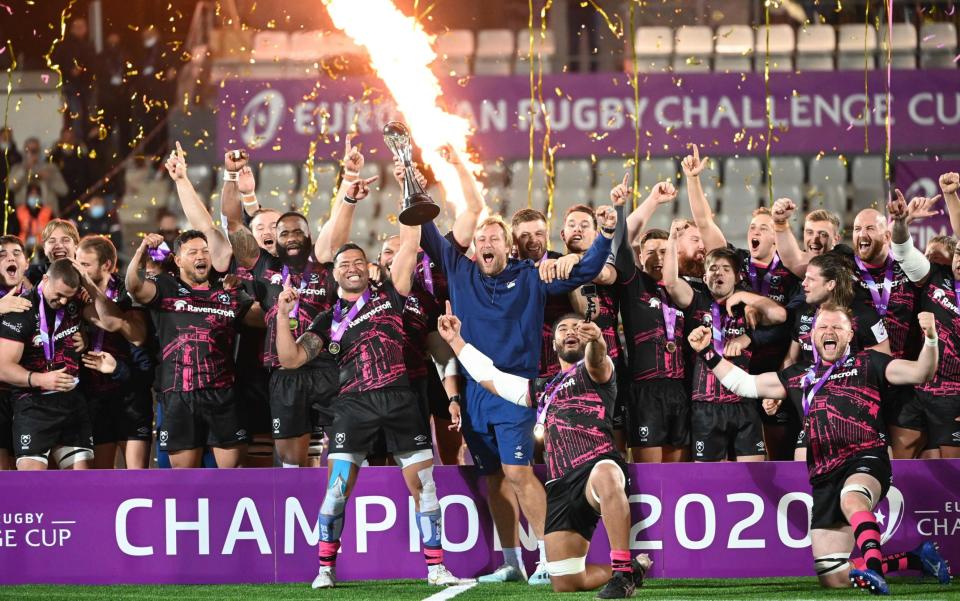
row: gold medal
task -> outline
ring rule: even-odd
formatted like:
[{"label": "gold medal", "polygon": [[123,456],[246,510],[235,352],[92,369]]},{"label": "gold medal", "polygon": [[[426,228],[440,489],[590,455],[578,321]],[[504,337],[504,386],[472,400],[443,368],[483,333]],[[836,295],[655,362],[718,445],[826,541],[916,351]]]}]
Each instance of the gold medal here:
[{"label": "gold medal", "polygon": [[331,354],[336,355],[340,353],[341,347],[339,343],[335,342],[330,342],[328,346],[328,350]]},{"label": "gold medal", "polygon": [[537,439],[541,439],[544,437],[545,429],[543,424],[537,423],[534,428],[534,434]]},{"label": "gold medal", "polygon": [[677,348],[676,342],[672,341],[668,341],[666,344],[666,350],[668,353],[672,353],[676,352]]},{"label": "gold medal", "polygon": [[289,327],[291,330],[295,330],[298,328],[299,324],[299,320],[296,318],[290,318],[289,321]]}]

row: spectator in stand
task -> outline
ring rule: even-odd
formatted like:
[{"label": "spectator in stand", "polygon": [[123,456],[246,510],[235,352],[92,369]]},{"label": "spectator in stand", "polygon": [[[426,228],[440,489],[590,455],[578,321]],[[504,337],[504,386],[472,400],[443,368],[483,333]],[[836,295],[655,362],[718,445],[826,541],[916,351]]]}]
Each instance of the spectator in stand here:
[{"label": "spectator in stand", "polygon": [[54,217],[53,210],[43,202],[41,186],[35,182],[27,184],[26,193],[26,200],[17,207],[15,212],[19,238],[23,241],[26,253],[29,257],[35,248],[43,230]]},{"label": "spectator in stand", "polygon": [[62,175],[57,166],[43,159],[40,141],[34,137],[26,139],[24,146],[24,160],[11,168],[7,185],[14,196],[15,204],[22,204],[27,200],[27,184],[37,182],[40,187],[42,204],[54,210],[58,205],[58,197],[68,194],[68,187]]},{"label": "spectator in stand", "polygon": [[80,207],[74,202],[78,199],[82,198],[88,187],[92,182],[90,177],[92,164],[87,146],[82,139],[77,138],[73,129],[66,127],[61,130],[60,138],[50,151],[50,162],[58,168],[66,184],[68,190],[66,194],[59,197],[59,202],[56,206],[57,214],[63,217],[72,217],[78,213]]},{"label": "spectator in stand", "polygon": [[9,169],[23,160],[22,156],[18,150],[14,139],[12,130],[8,127],[0,128],[0,179],[5,185]]},{"label": "spectator in stand", "polygon": [[72,128],[77,140],[85,140],[90,129],[90,117],[93,113],[94,97],[94,86],[97,59],[96,52],[88,37],[88,27],[86,19],[79,17],[71,21],[68,34],[53,52],[53,61],[59,65],[62,76],[62,94],[67,107],[64,117],[64,125]]},{"label": "spectator in stand", "polygon": [[157,233],[161,235],[168,246],[172,249],[173,243],[181,232],[179,225],[179,221],[175,215],[163,208],[158,214],[157,227]]},{"label": "spectator in stand", "polygon": [[82,238],[91,235],[99,235],[108,237],[118,251],[122,250],[122,229],[118,214],[113,203],[107,201],[102,195],[93,195],[84,206],[84,210],[78,221],[78,230]]},{"label": "spectator in stand", "polygon": [[132,135],[130,94],[126,75],[128,70],[127,65],[131,59],[121,44],[121,38],[119,32],[112,32],[107,35],[104,48],[99,57],[100,71],[98,78],[99,106],[103,111],[103,124],[111,134],[116,133],[117,152],[122,157],[130,148]]},{"label": "spectator in stand", "polygon": [[[176,83],[176,73],[173,50],[162,42],[159,31],[152,25],[143,30],[142,44],[135,68],[138,75],[132,82],[136,98],[133,103],[134,123],[142,129],[142,135],[146,136],[165,119],[169,105],[174,99]],[[144,147],[144,154],[158,156],[164,154],[166,145],[165,127],[161,129]]]}]

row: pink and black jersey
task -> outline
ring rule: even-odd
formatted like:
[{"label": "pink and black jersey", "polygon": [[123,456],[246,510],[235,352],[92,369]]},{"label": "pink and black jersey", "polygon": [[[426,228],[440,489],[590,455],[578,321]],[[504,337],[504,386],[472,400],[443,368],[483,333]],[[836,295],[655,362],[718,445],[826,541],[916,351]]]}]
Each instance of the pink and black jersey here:
[{"label": "pink and black jersey", "polygon": [[918,388],[934,396],[960,396],[960,298],[958,298],[958,286],[951,267],[942,265],[932,264],[928,280],[921,297],[920,310],[932,312],[936,316],[940,353],[939,365],[933,380]]},{"label": "pink and black jersey", "polygon": [[208,288],[192,288],[178,278],[164,273],[150,279],[156,284],[156,296],[146,305],[151,311],[160,345],[158,376],[156,386],[160,392],[188,392],[207,389],[221,389],[233,386],[235,375],[233,355],[237,331],[242,319],[254,302],[241,287],[226,291],[220,281],[211,281]]},{"label": "pink and black jersey", "polygon": [[596,313],[591,318],[601,330],[607,349],[607,354],[613,359],[615,364],[619,365],[618,360],[623,354],[620,338],[618,334],[619,324],[618,316],[620,312],[620,291],[621,285],[618,281],[611,285],[597,285],[596,309]]},{"label": "pink and black jersey", "polygon": [[[543,379],[552,377],[559,372],[559,359],[554,346],[553,331],[553,324],[564,315],[574,311],[567,295],[548,295],[545,304],[542,331],[538,378]],[[553,251],[548,251],[546,258],[556,259],[563,256]]]},{"label": "pink and black jersey", "polygon": [[335,312],[341,316],[342,336],[337,343],[339,352],[334,353],[340,368],[340,393],[366,392],[391,387],[408,387],[409,383],[404,357],[405,347],[405,334],[403,322],[404,308],[408,299],[396,290],[390,281],[375,285],[371,284],[362,298],[363,306],[350,318],[350,311],[356,303],[340,299],[333,309],[318,316],[308,331],[318,336],[330,349],[331,331]]},{"label": "pink and black jersey", "polygon": [[406,350],[404,354],[405,362],[409,378],[417,379],[426,377],[428,367],[426,349],[426,340],[429,333],[436,330],[437,319],[439,315],[436,298],[415,280],[410,294],[406,299],[403,316]]},{"label": "pink and black jersey", "polygon": [[603,455],[615,452],[612,429],[612,412],[617,392],[615,374],[611,375],[609,382],[601,384],[591,380],[585,365],[581,360],[569,373],[548,387],[541,399],[541,406],[550,401],[546,407],[544,443],[549,480],[560,479],[567,473]]},{"label": "pink and black jersey", "polygon": [[[692,321],[710,327],[714,332],[714,341],[721,354],[726,343],[746,333],[747,328],[742,306],[736,307],[733,317],[728,316],[725,306],[716,304],[710,293],[694,290],[693,299],[686,311]],[[695,363],[691,391],[692,400],[700,402],[725,404],[742,402],[742,398],[723,387],[711,369],[709,369],[698,354]],[[726,358],[741,369],[747,370],[749,365],[752,353],[748,346],[740,356]],[[720,323],[714,324],[714,314]]]},{"label": "pink and black jersey", "polygon": [[[886,330],[889,336],[891,351],[894,358],[902,358],[914,355],[916,350],[911,343],[918,339],[911,340],[911,332],[918,332],[915,328],[917,309],[919,305],[919,289],[904,273],[900,265],[890,257],[892,263],[889,267],[892,276],[887,280],[888,263],[875,266],[864,264],[867,273],[872,280],[872,284],[856,264],[853,271],[856,302],[865,303],[884,318]],[[889,282],[889,298],[886,309],[877,306],[874,295],[883,300],[885,293],[885,281]]]},{"label": "pink and black jersey", "polygon": [[[683,357],[684,327],[684,311],[675,306],[663,286],[654,281],[650,276],[635,268],[632,276],[624,282],[621,309],[631,372],[635,382],[663,379],[683,380],[685,374]],[[668,323],[673,332],[668,332]]]},{"label": "pink and black jersey", "polygon": [[[21,296],[31,302],[31,309],[20,313],[10,313],[0,316],[0,337],[23,343],[23,351],[19,364],[28,371],[37,372],[54,371],[65,368],[68,374],[78,377],[80,368],[80,358],[74,346],[73,336],[80,330],[82,322],[82,306],[76,298],[72,299],[61,309],[53,309],[43,300],[39,289],[35,288]],[[44,320],[46,333],[42,335],[40,310],[44,311]],[[14,398],[20,393],[26,393],[27,389],[14,387]],[[49,351],[52,344],[52,356],[48,359],[45,353]]]},{"label": "pink and black jersey", "polygon": [[804,423],[808,447],[807,461],[811,483],[822,478],[841,467],[851,458],[868,451],[874,451],[886,457],[885,430],[880,401],[888,388],[885,371],[892,357],[875,351],[867,350],[849,356],[836,367],[819,389],[812,383],[826,375],[827,366],[821,366],[812,376],[807,374],[812,363],[798,363],[777,374],[795,407],[803,415],[803,396],[814,392]]},{"label": "pink and black jersey", "polygon": [[800,288],[800,280],[782,264],[776,253],[772,262],[768,264],[762,264],[754,261],[747,249],[734,248],[740,260],[740,278],[747,289],[766,297],[782,305],[787,305],[790,300],[794,298]]},{"label": "pink and black jersey", "polygon": [[[90,350],[101,350],[110,354],[120,363],[130,364],[132,359],[131,345],[120,332],[106,332],[91,324],[87,324],[87,337]],[[125,388],[125,384],[115,378],[113,374],[104,374],[98,371],[83,368],[82,384],[89,393],[102,396]],[[124,280],[117,274],[111,274],[107,289],[107,296],[113,299],[121,311],[127,312],[133,308],[133,302],[126,291]]]},{"label": "pink and black jersey", "polygon": [[[296,340],[305,332],[317,316],[331,308],[336,296],[337,285],[333,278],[331,263],[321,264],[311,260],[303,268],[294,268],[284,265],[282,260],[262,250],[260,257],[252,270],[255,297],[265,312],[266,332],[263,355],[264,368],[273,369],[280,368],[276,346],[277,300],[285,284],[299,291],[299,301],[295,308],[295,315],[283,321],[290,326]],[[309,368],[334,367],[334,360],[325,351],[303,367]]]},{"label": "pink and black jersey", "polygon": [[[882,343],[888,339],[884,321],[873,308],[863,303],[854,303],[850,309],[853,314],[852,324],[854,337],[851,343],[853,352],[858,352],[875,346]],[[812,338],[811,333],[815,322],[815,318],[818,307],[805,303],[796,311],[792,329],[792,340],[800,345],[800,356],[797,362],[814,362]]]}]

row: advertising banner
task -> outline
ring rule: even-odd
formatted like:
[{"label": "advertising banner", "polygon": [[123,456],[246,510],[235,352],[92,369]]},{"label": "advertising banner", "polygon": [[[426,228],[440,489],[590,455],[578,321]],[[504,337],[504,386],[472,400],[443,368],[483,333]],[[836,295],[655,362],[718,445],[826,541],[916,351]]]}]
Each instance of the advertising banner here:
[{"label": "advertising banner", "polygon": [[[960,172],[960,161],[956,160],[937,161],[933,160],[905,160],[897,162],[895,177],[896,187],[901,190],[908,201],[917,196],[934,197],[941,193],[939,182],[940,175],[949,172]],[[954,235],[944,201],[938,203],[940,214],[912,223],[910,229],[915,243],[922,251],[931,238],[940,235]]]},{"label": "advertising banner", "polygon": [[[960,121],[960,97],[955,70],[896,71],[892,79],[889,107],[886,92],[886,72],[877,70],[867,74],[847,72],[772,73],[766,87],[760,73],[640,74],[638,103],[626,73],[548,75],[543,77],[542,100],[550,125],[550,146],[556,146],[556,157],[633,155],[636,143],[641,156],[683,156],[690,142],[704,144],[709,155],[764,154],[767,134],[765,89],[769,89],[774,133],[771,151],[775,154],[883,154],[886,142],[885,125],[889,113],[893,152],[934,152],[956,147],[955,127]],[[354,129],[361,134],[357,142],[384,152],[380,160],[389,162],[380,132],[385,122],[402,117],[382,82],[374,77],[331,78],[324,74],[320,79],[228,80],[220,86],[217,131],[220,150],[246,145],[255,161],[305,161],[311,141],[317,141],[316,160],[340,157],[343,133]],[[471,141],[482,161],[525,159],[529,152],[529,118],[533,106],[536,130],[535,153],[539,153],[546,128],[538,97],[531,103],[529,77],[520,75],[443,78],[441,102],[446,110],[468,117],[475,130]],[[640,138],[637,142],[634,119],[639,120]]]},{"label": "advertising banner", "polygon": [[[0,473],[0,584],[33,583],[109,584],[116,583],[183,583],[310,582],[317,569],[317,515],[325,484],[326,469],[174,470]],[[811,498],[804,464],[792,463],[631,465],[631,547],[653,558],[653,577],[765,577],[813,575],[808,529]],[[412,502],[398,468],[364,468],[347,507],[338,572],[339,579],[425,578],[426,574]],[[894,461],[894,487],[876,510],[886,552],[911,549],[926,537],[939,542],[945,556],[960,566],[960,460]],[[439,467],[434,470],[444,517],[445,563],[459,576],[475,576],[496,568],[501,558],[482,489],[471,468]],[[606,564],[609,550],[605,530],[599,525],[587,560]],[[521,537],[530,569],[536,559],[536,540],[527,527]]]}]

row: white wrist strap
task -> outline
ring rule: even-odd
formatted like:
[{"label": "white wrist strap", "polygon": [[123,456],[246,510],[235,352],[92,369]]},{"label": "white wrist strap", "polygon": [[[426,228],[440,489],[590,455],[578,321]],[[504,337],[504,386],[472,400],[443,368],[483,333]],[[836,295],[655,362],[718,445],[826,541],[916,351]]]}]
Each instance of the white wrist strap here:
[{"label": "white wrist strap", "polygon": [[237,182],[239,178],[239,171],[233,171],[225,170],[224,173],[223,178],[225,182]]}]

